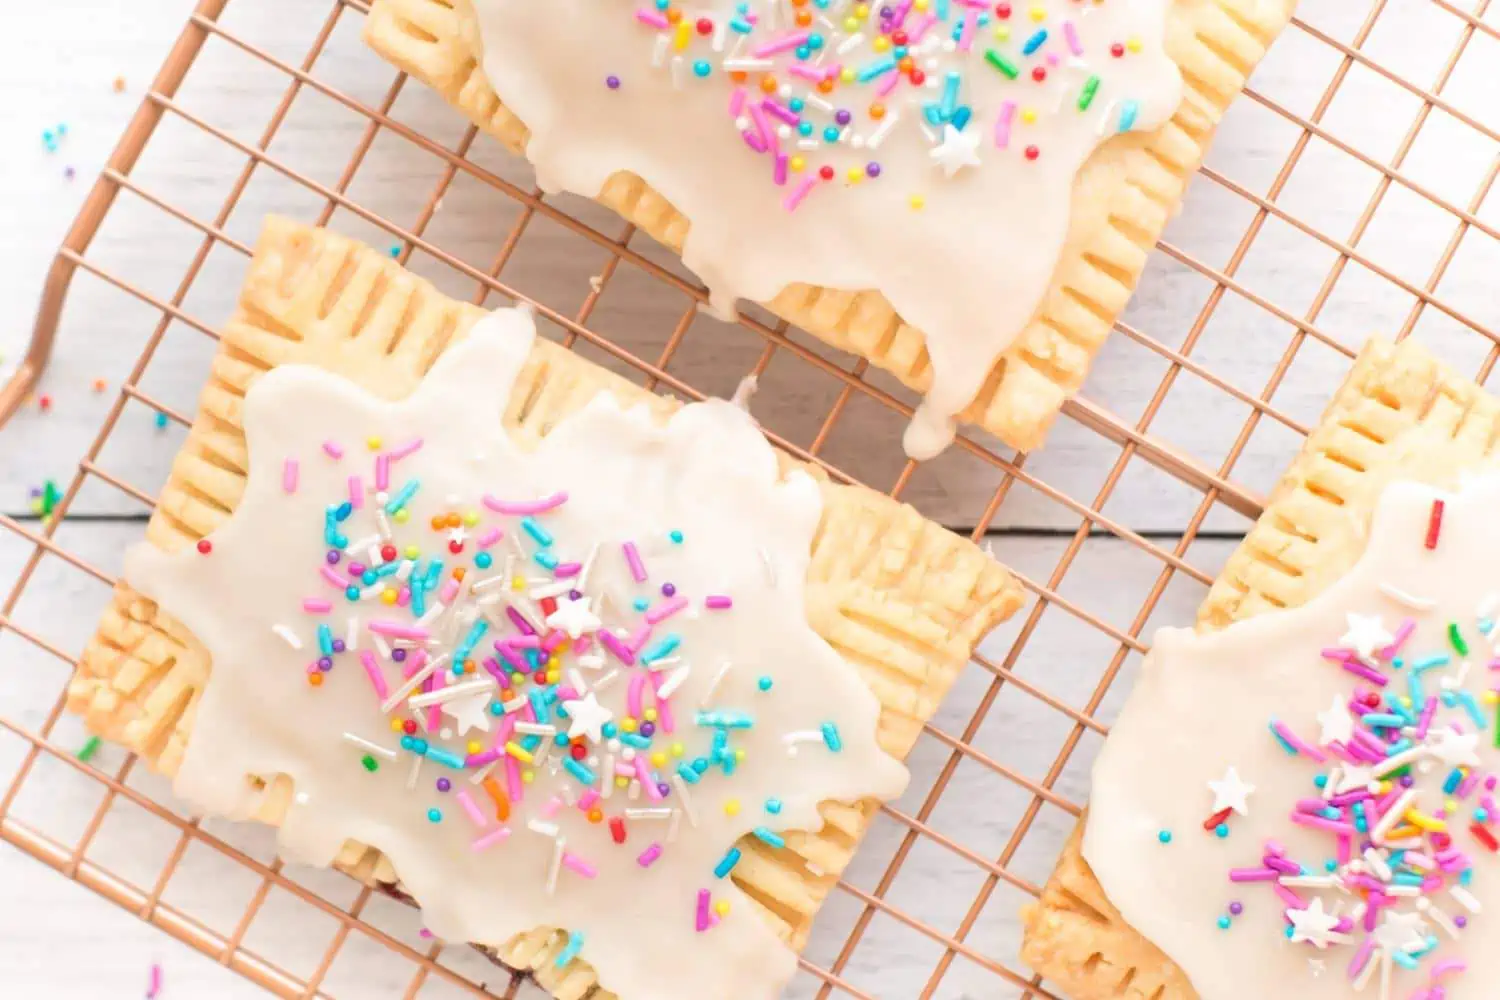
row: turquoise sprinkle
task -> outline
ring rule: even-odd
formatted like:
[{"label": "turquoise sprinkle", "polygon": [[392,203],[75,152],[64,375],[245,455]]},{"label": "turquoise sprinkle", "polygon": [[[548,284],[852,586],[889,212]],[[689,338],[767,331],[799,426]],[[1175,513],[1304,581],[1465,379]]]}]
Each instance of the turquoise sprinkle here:
[{"label": "turquoise sprinkle", "polygon": [[1488,728],[1488,722],[1485,716],[1481,711],[1473,694],[1465,688],[1453,693],[1473,722],[1477,729],[1484,730]]},{"label": "turquoise sprinkle", "polygon": [[950,122],[954,128],[961,131],[969,122],[972,116],[972,109],[966,105],[958,108],[951,117]]},{"label": "turquoise sprinkle", "polygon": [[710,712],[700,711],[695,714],[695,724],[701,727],[713,727],[731,729],[746,729],[753,728],[754,722],[752,718],[744,713],[715,711]]},{"label": "turquoise sprinkle", "polygon": [[332,656],[334,652],[332,631],[327,624],[319,624],[317,631],[318,644],[321,652],[324,656]]},{"label": "turquoise sprinkle", "polygon": [[862,83],[866,83],[888,72],[897,68],[898,62],[894,57],[889,56],[856,71],[856,79]]},{"label": "turquoise sprinkle", "polygon": [[159,429],[165,429],[168,425],[168,417],[164,412],[158,411],[155,415],[155,426]]},{"label": "turquoise sprinkle", "polygon": [[372,571],[374,580],[393,575],[399,572],[401,564],[399,561],[393,560],[383,564]]},{"label": "turquoise sprinkle", "polygon": [[714,869],[715,878],[723,879],[730,873],[740,860],[741,856],[740,850],[732,847]]},{"label": "turquoise sprinkle", "polygon": [[555,967],[562,968],[574,960],[580,952],[584,942],[584,936],[581,932],[571,931],[567,942],[555,961]]},{"label": "turquoise sprinkle", "polygon": [[534,517],[528,516],[522,518],[520,523],[524,531],[540,546],[549,547],[553,544],[554,538]]},{"label": "turquoise sprinkle", "polygon": [[1135,124],[1139,111],[1139,103],[1135,100],[1128,100],[1123,103],[1117,130],[1123,132],[1129,131]]},{"label": "turquoise sprinkle", "polygon": [[1276,730],[1276,720],[1272,719],[1269,725],[1269,728],[1273,736],[1283,749],[1290,755],[1296,756],[1299,752]]},{"label": "turquoise sprinkle", "polygon": [[1230,832],[1229,827],[1225,824],[1219,824],[1215,829],[1215,834],[1218,838],[1223,839],[1227,838]]},{"label": "turquoise sprinkle", "polygon": [[595,773],[581,762],[569,756],[565,756],[563,760],[563,767],[582,785],[591,786],[595,783],[596,777]]},{"label": "turquoise sprinkle", "polygon": [[951,118],[957,106],[957,99],[961,78],[959,73],[951,70],[945,77],[940,106],[940,110],[942,117],[945,121]]},{"label": "turquoise sprinkle", "polygon": [[1230,918],[1226,915],[1218,917],[1217,922],[1217,926],[1222,930],[1226,930],[1230,928],[1231,924]]},{"label": "turquoise sprinkle", "polygon": [[769,675],[759,677],[757,684],[760,691],[767,692],[771,690],[773,686],[773,680]]},{"label": "turquoise sprinkle", "polygon": [[1424,703],[1426,700],[1421,680],[1420,673],[1415,670],[1407,674],[1407,681],[1408,693],[1414,705]]},{"label": "turquoise sprinkle", "polygon": [[677,649],[681,641],[680,635],[673,633],[669,633],[647,650],[640,655],[641,662],[647,664],[665,658]]},{"label": "turquoise sprinkle", "polygon": [[685,536],[681,530],[674,530],[669,533],[669,540],[675,544],[682,544]]},{"label": "turquoise sprinkle", "polygon": [[781,848],[785,847],[785,841],[783,837],[766,827],[760,826],[753,830],[754,835],[764,843],[774,848]]},{"label": "turquoise sprinkle", "polygon": [[1028,56],[1032,55],[1045,44],[1048,38],[1048,31],[1044,28],[1037,31],[1027,39],[1022,48],[1023,54]]},{"label": "turquoise sprinkle", "polygon": [[462,669],[462,665],[485,635],[490,627],[488,621],[482,617],[475,620],[469,632],[453,656],[453,662],[456,670]]},{"label": "turquoise sprinkle", "polygon": [[539,551],[533,555],[533,560],[538,564],[549,571],[554,570],[559,564],[557,557],[546,551]]},{"label": "turquoise sprinkle", "polygon": [[697,784],[700,780],[700,773],[686,763],[680,763],[676,769],[676,774],[689,784]]},{"label": "turquoise sprinkle", "polygon": [[527,696],[539,724],[546,724],[550,714],[547,700],[539,689],[532,687]]},{"label": "turquoise sprinkle", "polygon": [[1388,953],[1392,959],[1399,965],[1408,970],[1415,970],[1418,966],[1417,960],[1409,953],[1394,949],[1389,949]]},{"label": "turquoise sprinkle", "polygon": [[400,489],[395,496],[391,497],[384,509],[387,514],[393,515],[403,509],[416,493],[420,487],[420,481],[416,479],[409,479]]},{"label": "turquoise sprinkle", "polygon": [[414,586],[410,588],[411,596],[411,605],[414,616],[419,618],[426,614],[425,593],[425,589],[420,586]]},{"label": "turquoise sprinkle", "polygon": [[637,733],[621,733],[618,738],[622,744],[639,749],[648,749],[651,745],[651,741]]},{"label": "turquoise sprinkle", "polygon": [[1422,672],[1440,667],[1446,666],[1452,661],[1447,653],[1435,653],[1411,663],[1412,670],[1416,672]]},{"label": "turquoise sprinkle", "polygon": [[833,752],[840,752],[842,748],[842,744],[840,735],[834,723],[830,722],[826,722],[821,725],[821,730],[824,742],[828,749]]},{"label": "turquoise sprinkle", "polygon": [[425,756],[455,770],[463,770],[465,766],[464,758],[442,748],[429,746],[426,751]]},{"label": "turquoise sprinkle", "polygon": [[765,801],[764,807],[767,812],[773,815],[779,814],[782,809],[782,802],[776,798],[770,798]]},{"label": "turquoise sprinkle", "polygon": [[536,734],[528,734],[520,739],[519,742],[523,749],[529,752],[533,752],[542,744],[542,737]]},{"label": "turquoise sprinkle", "polygon": [[1173,834],[1168,830],[1163,829],[1158,832],[1157,837],[1158,841],[1163,844],[1171,844]]},{"label": "turquoise sprinkle", "polygon": [[427,811],[427,817],[431,823],[437,823],[442,821],[442,814],[440,810],[436,808],[432,808]]},{"label": "turquoise sprinkle", "polygon": [[650,602],[647,598],[639,597],[632,602],[633,609],[638,612],[644,612],[649,608]]},{"label": "turquoise sprinkle", "polygon": [[1490,817],[1488,810],[1483,807],[1474,809],[1474,820],[1482,824],[1488,822]]},{"label": "turquoise sprinkle", "polygon": [[487,552],[479,552],[474,557],[475,566],[481,569],[489,569],[493,562],[493,558],[491,554]]},{"label": "turquoise sprinkle", "polygon": [[1404,721],[1401,716],[1388,713],[1368,713],[1361,717],[1361,721],[1366,725],[1372,727],[1400,727]]},{"label": "turquoise sprinkle", "polygon": [[1443,787],[1444,794],[1452,795],[1463,781],[1464,776],[1461,770],[1454,768],[1446,778]]},{"label": "turquoise sprinkle", "polygon": [[1424,880],[1422,876],[1412,873],[1407,873],[1403,872],[1394,874],[1391,880],[1393,884],[1415,886],[1420,886]]}]

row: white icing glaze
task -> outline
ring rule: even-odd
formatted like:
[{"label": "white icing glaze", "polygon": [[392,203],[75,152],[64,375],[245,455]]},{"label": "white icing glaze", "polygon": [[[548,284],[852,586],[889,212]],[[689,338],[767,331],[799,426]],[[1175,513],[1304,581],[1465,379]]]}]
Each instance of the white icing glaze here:
[{"label": "white icing glaze", "polygon": [[[793,49],[764,57],[746,84],[759,111],[761,74],[774,72],[782,107],[799,98],[816,132],[806,141],[789,125],[729,113],[735,85],[723,68],[753,64],[759,47],[805,30],[821,33],[825,44],[798,68],[862,70],[891,55],[876,49],[880,7],[836,0],[810,3],[811,27],[798,30],[787,0],[714,0],[684,8],[684,24],[707,16],[717,27],[702,37],[690,26],[685,50],[636,17],[654,4],[621,0],[473,0],[481,30],[484,70],[495,90],[531,131],[527,152],[543,188],[595,196],[618,170],[638,174],[692,222],[682,258],[708,284],[715,306],[726,314],[738,298],[766,302],[792,283],[882,292],[903,319],[924,332],[934,379],[905,441],[911,455],[930,458],[951,441],[953,417],[973,399],[995,361],[1036,311],[1053,275],[1066,234],[1074,176],[1094,148],[1122,126],[1150,130],[1166,121],[1180,101],[1180,73],[1163,51],[1167,0],[1016,0],[1007,20],[997,19],[994,5],[945,0],[894,2],[924,84],[905,76],[889,94],[879,93],[894,73],[837,87],[825,97],[790,69],[800,58]],[[923,104],[941,103],[950,73],[960,80],[954,107],[973,111],[961,133],[923,121]],[[772,151],[756,153],[740,133],[765,127],[786,156],[804,156],[807,168],[775,183]],[[817,184],[792,211],[786,199],[825,163],[835,169],[834,182]],[[749,40],[724,26],[740,5],[761,18]],[[837,107],[854,116],[833,146],[818,139]],[[1012,80],[985,59],[990,51],[1020,73]],[[871,162],[879,162],[879,177],[848,183]],[[1086,111],[1078,106],[1090,76],[1099,79]],[[1029,56],[1022,50],[1044,28],[1049,37]],[[888,109],[878,122],[866,113],[871,102]],[[707,79],[694,76],[699,61],[711,68]],[[952,29],[972,24],[955,44]]]},{"label": "white icing glaze", "polygon": [[[1163,629],[1094,768],[1094,787],[1083,847],[1085,858],[1122,916],[1182,968],[1203,1000],[1279,997],[1320,1000],[1360,996],[1470,1000],[1494,996],[1500,965],[1488,909],[1475,915],[1446,887],[1431,894],[1431,911],[1410,897],[1381,912],[1436,938],[1439,947],[1411,972],[1392,964],[1389,985],[1377,948],[1362,992],[1348,975],[1365,932],[1357,924],[1351,941],[1324,949],[1283,937],[1285,906],[1267,882],[1230,883],[1229,869],[1260,867],[1266,840],[1280,841],[1288,857],[1323,876],[1336,837],[1288,822],[1296,802],[1322,796],[1312,779],[1324,769],[1306,756],[1289,756],[1267,730],[1277,718],[1304,742],[1326,749],[1332,739],[1349,739],[1348,700],[1364,682],[1321,654],[1332,647],[1382,647],[1409,617],[1416,629],[1400,646],[1401,670],[1378,658],[1395,694],[1412,697],[1408,676],[1425,655],[1447,652],[1452,664],[1421,673],[1423,696],[1471,692],[1486,726],[1481,732],[1461,704],[1439,708],[1428,736],[1406,730],[1425,751],[1413,771],[1418,804],[1430,814],[1457,799],[1447,823],[1454,845],[1474,863],[1470,893],[1483,908],[1494,907],[1500,859],[1468,830],[1486,792],[1482,782],[1468,796],[1444,796],[1443,782],[1473,736],[1480,775],[1500,770],[1500,752],[1494,748],[1495,710],[1481,699],[1494,683],[1494,646],[1477,625],[1500,609],[1494,567],[1500,564],[1500,537],[1493,514],[1500,505],[1500,477],[1487,476],[1451,496],[1411,482],[1393,483],[1382,495],[1363,557],[1345,576],[1301,608],[1262,615],[1210,634]],[[1214,797],[1229,767],[1249,786],[1248,815],[1231,815],[1225,840],[1202,826],[1225,797]],[[1320,899],[1322,913],[1349,914],[1357,896],[1338,888],[1298,887],[1308,910]],[[1469,971],[1442,977],[1443,993],[1428,994],[1433,964],[1457,957]],[[1436,549],[1425,547],[1434,497],[1445,503]],[[1227,931],[1216,925],[1232,899],[1245,907]],[[1470,654],[1461,658],[1446,630],[1457,622]],[[1298,924],[1315,933],[1320,912],[1297,915]],[[1443,920],[1467,921],[1455,940]],[[1173,833],[1169,845],[1158,842],[1161,829]]]},{"label": "white icing glaze", "polygon": [[[557,426],[533,453],[519,451],[501,428],[500,416],[535,335],[529,316],[515,311],[491,315],[444,355],[409,400],[385,403],[339,377],[302,365],[276,368],[255,384],[244,404],[250,479],[241,504],[205,554],[136,547],[127,556],[126,579],[188,627],[213,658],[175,790],[202,811],[243,819],[257,806],[243,776],[289,775],[297,791],[278,836],[287,858],[323,866],[349,838],[381,849],[441,937],[495,944],[540,925],[581,934],[583,956],[621,997],[658,999],[771,998],[792,974],[796,957],[731,882],[712,873],[735,839],[754,830],[817,830],[819,801],[899,794],[907,772],[875,743],[878,701],[852,668],[806,624],[804,583],[821,506],[819,487],[801,471],[779,480],[774,452],[741,409],[719,401],[686,406],[661,426],[642,408],[623,410],[606,394]],[[710,730],[693,724],[700,705],[753,716],[755,727],[731,732],[746,756],[729,777],[714,765],[684,800],[679,787],[660,802],[620,787],[599,804],[608,817],[643,808],[673,810],[675,817],[627,819],[625,845],[570,804],[546,816],[547,800],[584,787],[557,767],[557,749],[509,815],[510,838],[476,853],[471,842],[497,829],[492,803],[467,772],[424,759],[413,791],[407,783],[417,756],[400,749],[357,651],[372,651],[395,696],[402,666],[383,657],[368,625],[413,617],[372,597],[353,604],[323,578],[325,509],[348,496],[350,475],[371,483],[370,435],[383,439],[385,453],[420,437],[422,448],[392,464],[389,499],[410,479],[420,480],[407,523],[393,526],[398,546],[416,542],[467,570],[469,586],[502,575],[508,553],[528,579],[551,581],[530,556],[539,549],[515,518],[494,515],[480,499],[531,500],[566,490],[567,503],[537,516],[560,559],[582,561],[597,543],[586,587],[607,627],[640,624],[636,597],[661,608],[668,580],[689,606],[657,625],[634,668],[624,668],[598,644],[561,655],[564,685],[580,679],[617,721],[626,713],[628,689],[652,645],[675,632],[682,642],[665,680],[690,665],[669,696],[677,731],[657,734],[653,749],[684,742],[687,762],[708,749]],[[353,615],[357,648],[340,653],[319,688],[307,683],[321,621],[342,639]],[[527,824],[554,822],[570,853],[597,867],[595,879],[562,868],[554,894],[546,891],[556,840]],[[457,557],[445,549],[450,536],[429,527],[433,515],[473,510],[484,514]],[[504,613],[507,602],[536,613],[500,582],[501,602],[473,611],[496,623],[473,655],[477,662],[496,637],[518,635]],[[716,927],[696,931],[697,891],[734,904]],[[339,527],[354,544],[374,529],[375,495]],[[476,546],[489,525],[505,528],[489,571],[475,567]],[[450,652],[472,626],[440,617],[429,625]],[[349,733],[395,753],[369,774]],[[591,616],[565,600],[551,625],[590,629]],[[650,579],[637,584],[622,552],[625,539],[635,541]],[[584,696],[567,725],[605,721]],[[433,746],[464,752],[462,740],[418,731]],[[458,706],[458,716],[484,714],[488,692]],[[833,753],[818,735],[824,723],[836,725],[842,747]],[[303,599],[331,599],[332,615],[305,614]],[[730,595],[729,610],[704,609],[706,595]],[[456,798],[461,790],[480,807],[481,827]],[[662,853],[648,870],[636,860],[655,841]],[[288,458],[298,462],[294,493],[284,483]],[[813,733],[788,753],[787,732]],[[587,763],[602,771],[607,740]],[[489,732],[469,731],[488,748],[500,729]],[[322,450],[326,440],[344,448],[339,460]],[[303,648],[296,650],[273,627],[285,627]],[[480,668],[452,684],[491,677]],[[631,749],[615,744],[617,764]],[[505,783],[504,759],[492,774]]]}]

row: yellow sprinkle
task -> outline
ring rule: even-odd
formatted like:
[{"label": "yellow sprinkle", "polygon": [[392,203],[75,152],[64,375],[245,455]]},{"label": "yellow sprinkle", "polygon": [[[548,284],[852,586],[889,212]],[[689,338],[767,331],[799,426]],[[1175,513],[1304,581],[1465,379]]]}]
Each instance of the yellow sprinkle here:
[{"label": "yellow sprinkle", "polygon": [[514,576],[511,581],[511,589],[514,591],[523,591],[526,586],[525,578],[521,576]]},{"label": "yellow sprinkle", "polygon": [[875,51],[880,52],[884,52],[890,49],[891,45],[889,37],[885,35],[878,35],[872,44]]},{"label": "yellow sprinkle", "polygon": [[745,760],[746,754],[745,750],[742,748],[736,748],[734,752],[736,762],[741,763]]},{"label": "yellow sprinkle", "polygon": [[653,766],[657,768],[665,767],[668,761],[668,755],[660,751],[655,751],[650,755],[650,759]]},{"label": "yellow sprinkle", "polygon": [[845,30],[852,33],[857,31],[860,25],[858,19],[851,16],[844,19],[843,24]]},{"label": "yellow sprinkle", "polygon": [[1024,124],[1033,124],[1037,119],[1037,112],[1031,108],[1026,108],[1021,111],[1020,119]]},{"label": "yellow sprinkle", "polygon": [[792,156],[789,161],[789,168],[794,172],[801,172],[805,167],[805,159],[801,156]]},{"label": "yellow sprinkle", "polygon": [[1133,37],[1127,40],[1126,45],[1127,49],[1132,52],[1140,52],[1144,46],[1139,38]]},{"label": "yellow sprinkle", "polygon": [[621,729],[626,732],[635,732],[637,728],[637,723],[635,719],[631,717],[626,717],[619,722]]},{"label": "yellow sprinkle", "polygon": [[1001,24],[995,27],[994,31],[994,35],[996,39],[1003,42],[1009,40],[1011,33],[1010,29],[1007,25]]},{"label": "yellow sprinkle", "polygon": [[728,900],[719,900],[714,905],[714,911],[721,918],[726,916],[730,911],[730,904]]},{"label": "yellow sprinkle", "polygon": [[535,772],[531,770],[527,769],[522,771],[522,779],[524,784],[532,784],[535,779]]},{"label": "yellow sprinkle", "polygon": [[647,708],[642,712],[643,721],[656,722],[658,718],[657,710],[653,708]]},{"label": "yellow sprinkle", "polygon": [[847,172],[847,179],[849,183],[854,184],[859,183],[863,176],[863,170],[858,167],[851,167]]},{"label": "yellow sprinkle", "polygon": [[1445,809],[1449,814],[1458,812],[1458,805],[1456,801],[1450,798],[1445,801],[1444,806]]},{"label": "yellow sprinkle", "polygon": [[374,451],[379,450],[382,446],[382,439],[378,436],[370,436],[366,443],[369,450]]},{"label": "yellow sprinkle", "polygon": [[1404,819],[1420,829],[1430,832],[1446,832],[1447,827],[1446,822],[1435,818],[1414,809],[1408,809],[1403,815]]},{"label": "yellow sprinkle", "polygon": [[1029,15],[1033,21],[1039,22],[1046,19],[1047,13],[1046,8],[1038,4],[1031,7],[1029,11]]},{"label": "yellow sprinkle", "polygon": [[854,15],[862,19],[867,18],[871,9],[867,4],[861,3],[855,6],[853,10]]},{"label": "yellow sprinkle", "polygon": [[396,590],[388,589],[382,592],[381,598],[382,602],[387,605],[393,605],[397,602],[398,594]]},{"label": "yellow sprinkle", "polygon": [[505,749],[508,755],[524,763],[531,764],[534,760],[532,754],[527,751],[517,743],[513,741],[510,741],[505,744]]},{"label": "yellow sprinkle", "polygon": [[1387,840],[1403,840],[1412,837],[1417,837],[1421,835],[1421,830],[1414,826],[1406,825],[1391,830],[1386,834]]},{"label": "yellow sprinkle", "polygon": [[738,814],[740,810],[740,804],[738,800],[731,798],[724,803],[724,813],[729,816],[734,816]]},{"label": "yellow sprinkle", "polygon": [[691,41],[691,34],[692,28],[687,18],[678,22],[674,40],[674,48],[679,51],[686,49]]},{"label": "yellow sprinkle", "polygon": [[671,752],[674,757],[682,757],[685,752],[685,746],[680,742],[674,742],[671,746]]},{"label": "yellow sprinkle", "polygon": [[919,211],[923,209],[925,205],[925,199],[923,195],[919,194],[912,194],[909,199],[909,204],[912,210]]},{"label": "yellow sprinkle", "polygon": [[398,524],[404,524],[408,522],[410,518],[410,511],[406,508],[402,508],[393,514],[393,520]]},{"label": "yellow sprinkle", "polygon": [[557,684],[561,678],[561,672],[556,669],[550,669],[546,675],[548,684]]},{"label": "yellow sprinkle", "polygon": [[483,744],[477,740],[470,740],[467,745],[467,753],[472,755],[479,754],[483,749]]},{"label": "yellow sprinkle", "polygon": [[1500,700],[1500,694],[1492,690],[1486,690],[1481,696],[1481,702],[1487,705],[1492,705]]},{"label": "yellow sprinkle", "polygon": [[854,82],[856,78],[855,72],[851,67],[846,67],[841,70],[840,75],[841,82],[848,83]]},{"label": "yellow sprinkle", "polygon": [[463,515],[463,521],[466,526],[473,527],[480,521],[480,514],[476,511],[470,510]]},{"label": "yellow sprinkle", "polygon": [[397,718],[392,718],[391,723],[391,729],[395,732],[403,732],[403,723],[401,719]]},{"label": "yellow sprinkle", "polygon": [[624,788],[628,786],[628,779],[622,776],[617,776],[615,780],[616,786],[620,788]]},{"label": "yellow sprinkle", "polygon": [[420,557],[421,553],[421,549],[415,545],[408,545],[404,551],[405,558],[414,560]]},{"label": "yellow sprinkle", "polygon": [[511,682],[518,687],[524,684],[527,678],[523,673],[517,672],[511,674]]}]

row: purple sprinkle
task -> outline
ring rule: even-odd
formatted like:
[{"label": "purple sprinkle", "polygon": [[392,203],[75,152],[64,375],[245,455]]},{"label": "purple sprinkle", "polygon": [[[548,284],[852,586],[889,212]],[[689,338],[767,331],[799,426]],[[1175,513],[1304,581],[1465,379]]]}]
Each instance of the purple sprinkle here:
[{"label": "purple sprinkle", "polygon": [[611,75],[606,78],[606,84],[609,89],[614,90],[620,89],[621,81],[616,75]]},{"label": "purple sprinkle", "polygon": [[346,645],[343,639],[335,639],[332,644],[332,647],[335,653],[343,653],[346,649]]},{"label": "purple sprinkle", "polygon": [[403,662],[407,656],[407,651],[403,648],[398,648],[392,651],[392,659],[396,662]]},{"label": "purple sprinkle", "polygon": [[1403,788],[1411,788],[1415,782],[1414,776],[1408,774],[1401,777],[1400,782]]},{"label": "purple sprinkle", "polygon": [[71,165],[66,165],[63,172],[65,179],[72,180],[76,175],[76,169]]},{"label": "purple sprinkle", "polygon": [[670,796],[672,790],[670,786],[663,782],[659,782],[657,786],[659,792],[664,799]]},{"label": "purple sprinkle", "polygon": [[337,550],[330,550],[326,553],[325,560],[330,565],[335,565],[341,560],[341,553]]},{"label": "purple sprinkle", "polygon": [[661,593],[665,596],[670,598],[675,595],[676,591],[675,585],[669,582],[662,584]]},{"label": "purple sprinkle", "polygon": [[1468,921],[1466,916],[1460,914],[1454,917],[1454,925],[1461,929],[1466,927]]},{"label": "purple sprinkle", "polygon": [[569,599],[573,601],[581,600],[583,596],[582,592],[575,590],[570,590],[568,593]]},{"label": "purple sprinkle", "polygon": [[840,126],[848,125],[852,120],[852,115],[847,109],[839,109],[835,114],[835,120]]},{"label": "purple sprinkle", "polygon": [[650,738],[654,735],[656,728],[654,723],[648,721],[642,723],[639,729],[640,734],[644,737]]},{"label": "purple sprinkle", "polygon": [[449,779],[445,777],[441,777],[437,779],[436,786],[439,792],[448,792],[451,788],[451,783]]},{"label": "purple sprinkle", "polygon": [[1232,901],[1229,905],[1228,909],[1230,914],[1237,916],[1243,912],[1243,904],[1238,901]]},{"label": "purple sprinkle", "polygon": [[332,659],[328,657],[320,657],[317,662],[319,670],[326,672],[331,670],[333,665]]},{"label": "purple sprinkle", "polygon": [[866,174],[871,178],[876,178],[880,176],[881,172],[881,167],[879,163],[871,161],[866,167]]}]

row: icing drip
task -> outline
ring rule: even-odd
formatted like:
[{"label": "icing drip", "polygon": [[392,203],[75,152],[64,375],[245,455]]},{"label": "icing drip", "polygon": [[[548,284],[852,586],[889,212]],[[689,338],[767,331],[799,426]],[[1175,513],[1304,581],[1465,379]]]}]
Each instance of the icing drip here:
[{"label": "icing drip", "polygon": [[1499,864],[1500,813],[1494,800],[1500,761],[1493,631],[1500,600],[1492,573],[1500,551],[1492,513],[1500,506],[1500,477],[1491,474],[1451,496],[1412,482],[1393,483],[1382,494],[1362,558],[1345,576],[1303,607],[1259,616],[1211,634],[1163,629],[1094,769],[1094,787],[1082,851],[1120,915],[1182,968],[1203,1000],[1290,996],[1318,1000],[1364,996],[1418,1000],[1477,1000],[1494,995],[1500,952],[1485,945]]},{"label": "icing drip", "polygon": [[804,583],[822,503],[818,485],[801,471],[780,479],[774,452],[741,409],[720,401],[686,406],[664,424],[603,394],[525,453],[510,442],[499,421],[535,334],[529,316],[515,311],[491,315],[441,358],[410,399],[389,404],[320,369],[286,365],[263,376],[245,399],[249,484],[235,515],[197,549],[169,555],[143,545],[127,554],[126,578],[187,626],[213,657],[175,790],[200,811],[238,818],[252,816],[260,800],[243,776],[289,776],[296,790],[278,834],[285,857],[328,865],[348,839],[381,849],[440,937],[496,945],[541,925],[569,933],[559,965],[580,954],[618,995],[673,1000],[774,997],[793,972],[795,956],[729,878],[744,834],[779,848],[786,831],[820,829],[818,802],[898,795],[906,770],[875,743],[879,703],[854,670],[806,624]]},{"label": "icing drip", "polygon": [[1179,71],[1163,52],[1166,0],[1045,0],[987,5],[976,0],[903,0],[878,7],[841,0],[709,2],[690,7],[616,0],[471,0],[480,23],[484,70],[495,90],[531,131],[527,152],[543,188],[596,196],[612,174],[627,170],[642,178],[691,221],[682,259],[708,285],[714,305],[725,314],[740,297],[766,303],[792,283],[882,292],[904,320],[925,333],[933,383],[905,439],[911,455],[930,458],[951,441],[954,417],[974,398],[994,363],[1041,305],[1066,237],[1075,175],[1093,150],[1115,132],[1159,127],[1178,105]]}]

